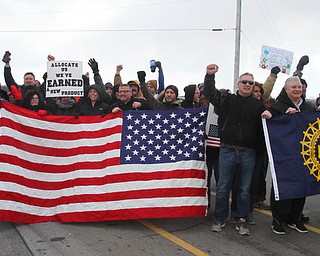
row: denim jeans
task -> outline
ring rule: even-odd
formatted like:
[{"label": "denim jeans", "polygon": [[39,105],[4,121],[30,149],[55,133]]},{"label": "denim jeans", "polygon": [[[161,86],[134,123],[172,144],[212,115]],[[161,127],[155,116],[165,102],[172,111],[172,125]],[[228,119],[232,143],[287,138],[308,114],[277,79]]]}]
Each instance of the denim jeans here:
[{"label": "denim jeans", "polygon": [[215,213],[215,220],[223,222],[228,218],[229,212],[229,196],[233,181],[237,175],[238,188],[237,199],[237,204],[235,216],[237,218],[246,218],[248,215],[250,207],[250,188],[252,175],[254,170],[255,164],[256,151],[253,149],[244,149],[224,148],[220,148],[219,165],[219,178],[217,192],[216,196]]}]

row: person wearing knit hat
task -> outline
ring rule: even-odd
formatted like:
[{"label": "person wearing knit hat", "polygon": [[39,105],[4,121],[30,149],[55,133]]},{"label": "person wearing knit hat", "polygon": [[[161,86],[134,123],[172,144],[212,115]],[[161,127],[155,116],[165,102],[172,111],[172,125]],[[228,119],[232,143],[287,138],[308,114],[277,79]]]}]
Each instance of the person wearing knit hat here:
[{"label": "person wearing knit hat", "polygon": [[190,85],[189,85],[184,88],[185,94],[185,99],[181,102],[181,106],[184,108],[195,108],[200,107],[200,91],[196,84],[192,84]]},{"label": "person wearing knit hat", "polygon": [[147,82],[147,86],[150,93],[156,98],[158,87],[158,85],[157,80],[150,80]]},{"label": "person wearing knit hat", "polygon": [[139,81],[141,86],[141,90],[143,94],[147,101],[147,102],[151,109],[156,110],[169,110],[182,109],[182,107],[177,103],[178,93],[178,89],[176,86],[172,85],[168,85],[165,89],[164,94],[165,94],[164,98],[165,100],[164,102],[160,102],[155,99],[148,89],[145,79],[146,74],[145,71],[139,71],[137,72]]}]

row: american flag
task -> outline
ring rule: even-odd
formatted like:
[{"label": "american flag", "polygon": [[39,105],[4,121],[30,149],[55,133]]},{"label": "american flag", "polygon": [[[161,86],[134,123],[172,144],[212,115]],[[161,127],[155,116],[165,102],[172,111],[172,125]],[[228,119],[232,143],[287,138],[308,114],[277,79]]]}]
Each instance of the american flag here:
[{"label": "american flag", "polygon": [[206,192],[206,169],[204,159],[204,132],[206,113],[205,109],[165,111],[127,111],[103,117],[99,116],[83,117],[39,116],[35,113],[1,101],[0,132],[1,145],[0,154],[0,220],[15,222],[33,223],[49,221],[78,222],[148,218],[169,218],[205,215],[207,203]]},{"label": "american flag", "polygon": [[211,103],[209,106],[207,120],[206,126],[207,140],[207,146],[211,148],[220,148],[220,139],[218,136],[218,116],[215,112],[214,107]]}]

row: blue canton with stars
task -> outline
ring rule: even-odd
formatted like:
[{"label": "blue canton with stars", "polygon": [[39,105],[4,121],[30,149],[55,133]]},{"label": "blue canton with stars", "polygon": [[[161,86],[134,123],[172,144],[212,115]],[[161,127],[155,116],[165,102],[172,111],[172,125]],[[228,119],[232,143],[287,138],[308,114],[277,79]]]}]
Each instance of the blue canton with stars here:
[{"label": "blue canton with stars", "polygon": [[123,111],[123,121],[121,151],[121,164],[142,164],[167,163],[188,160],[204,160],[204,150],[205,128],[207,113],[207,109],[201,108],[195,109],[172,110],[162,111],[145,111],[141,110],[137,111]]}]

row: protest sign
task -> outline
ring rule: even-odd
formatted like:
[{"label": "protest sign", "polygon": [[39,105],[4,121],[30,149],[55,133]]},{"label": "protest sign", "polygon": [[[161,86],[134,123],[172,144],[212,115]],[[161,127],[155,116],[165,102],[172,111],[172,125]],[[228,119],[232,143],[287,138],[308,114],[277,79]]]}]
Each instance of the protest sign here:
[{"label": "protest sign", "polygon": [[47,74],[48,74],[46,82],[46,97],[66,97],[70,96],[73,97],[80,96],[84,96],[84,83],[82,78],[83,68],[83,63],[80,61],[51,61],[47,63]]},{"label": "protest sign", "polygon": [[269,46],[267,46],[263,45],[262,47],[259,65],[260,68],[267,69],[271,70],[273,67],[278,66],[281,70],[281,72],[289,75],[290,73],[291,68],[293,59],[293,52]]}]

